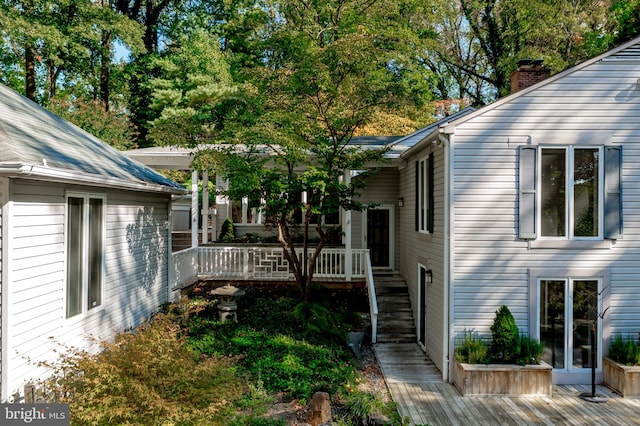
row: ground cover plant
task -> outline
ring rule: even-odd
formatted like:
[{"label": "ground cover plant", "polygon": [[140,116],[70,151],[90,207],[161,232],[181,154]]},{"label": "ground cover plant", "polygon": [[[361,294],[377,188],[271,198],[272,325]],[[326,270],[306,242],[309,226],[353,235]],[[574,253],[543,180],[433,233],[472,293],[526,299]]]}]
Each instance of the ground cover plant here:
[{"label": "ground cover plant", "polygon": [[196,299],[170,306],[140,327],[119,335],[113,342],[103,344],[103,350],[96,355],[70,350],[58,363],[49,365],[55,373],[43,385],[47,401],[70,403],[71,425],[167,424],[186,425],[285,425],[285,421],[266,417],[270,406],[277,402],[296,401],[303,407],[315,391],[329,392],[336,407],[336,419],[340,425],[356,425],[365,423],[369,410],[384,414],[401,424],[393,404],[384,404],[378,395],[359,389],[359,383],[363,380],[354,366],[353,355],[340,337],[340,330],[351,316],[337,310],[333,313],[325,306],[300,306],[294,298],[275,296],[262,296],[259,292],[247,291],[247,296],[240,302],[239,321],[222,324],[218,321],[215,301]]}]

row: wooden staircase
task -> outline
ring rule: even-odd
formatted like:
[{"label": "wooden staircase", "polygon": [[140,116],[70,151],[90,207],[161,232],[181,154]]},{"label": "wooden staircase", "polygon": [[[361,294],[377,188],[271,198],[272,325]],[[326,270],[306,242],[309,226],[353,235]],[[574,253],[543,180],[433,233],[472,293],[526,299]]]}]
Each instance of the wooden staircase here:
[{"label": "wooden staircase", "polygon": [[387,273],[375,273],[374,278],[378,308],[378,316],[377,343],[416,343],[416,338],[415,323],[406,281],[403,277],[396,273],[389,272]]}]

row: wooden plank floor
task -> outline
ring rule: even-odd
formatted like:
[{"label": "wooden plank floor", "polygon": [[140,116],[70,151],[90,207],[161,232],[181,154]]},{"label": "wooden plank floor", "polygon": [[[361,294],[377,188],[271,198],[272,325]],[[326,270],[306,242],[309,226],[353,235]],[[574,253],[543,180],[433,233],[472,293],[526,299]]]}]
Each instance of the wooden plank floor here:
[{"label": "wooden plank floor", "polygon": [[410,425],[451,426],[482,425],[488,426],[503,425],[540,425],[611,426],[640,425],[640,398],[623,398],[602,386],[597,386],[597,394],[610,397],[607,403],[589,403],[578,397],[582,393],[591,391],[591,385],[553,386],[553,397],[461,397],[453,385],[442,382],[442,375],[416,344],[375,344],[374,350],[392,397],[397,404],[400,415],[407,418]]}]

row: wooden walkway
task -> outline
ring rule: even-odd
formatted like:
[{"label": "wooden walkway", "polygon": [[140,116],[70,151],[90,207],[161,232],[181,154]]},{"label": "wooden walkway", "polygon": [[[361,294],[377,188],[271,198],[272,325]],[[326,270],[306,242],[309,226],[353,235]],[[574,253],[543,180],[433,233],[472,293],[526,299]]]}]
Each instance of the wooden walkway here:
[{"label": "wooden walkway", "polygon": [[416,344],[375,344],[374,349],[392,397],[397,404],[400,415],[409,419],[411,425],[449,426],[484,425],[488,426],[505,425],[572,425],[579,426],[592,425],[596,426],[640,425],[640,398],[623,398],[602,386],[597,386],[597,393],[611,398],[605,403],[591,403],[578,398],[581,393],[591,391],[591,385],[569,386],[553,386],[553,397],[461,397],[453,385],[443,382],[440,373]]}]

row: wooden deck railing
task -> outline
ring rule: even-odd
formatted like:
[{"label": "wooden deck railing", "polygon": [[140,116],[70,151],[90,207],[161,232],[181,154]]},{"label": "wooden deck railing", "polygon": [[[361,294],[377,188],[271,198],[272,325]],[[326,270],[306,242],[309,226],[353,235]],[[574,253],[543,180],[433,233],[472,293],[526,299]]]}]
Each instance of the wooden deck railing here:
[{"label": "wooden deck railing", "polygon": [[[289,263],[284,255],[282,247],[254,247],[220,246],[215,245],[186,249],[172,254],[173,258],[174,287],[179,287],[199,276],[245,280],[292,280],[294,275],[290,272]],[[351,262],[346,261],[346,250],[342,248],[324,248],[316,260],[316,267],[314,277],[318,279],[342,279],[346,280],[366,278],[368,267],[366,261],[368,250],[352,250]],[[302,249],[296,249],[297,255],[302,259]]]}]

